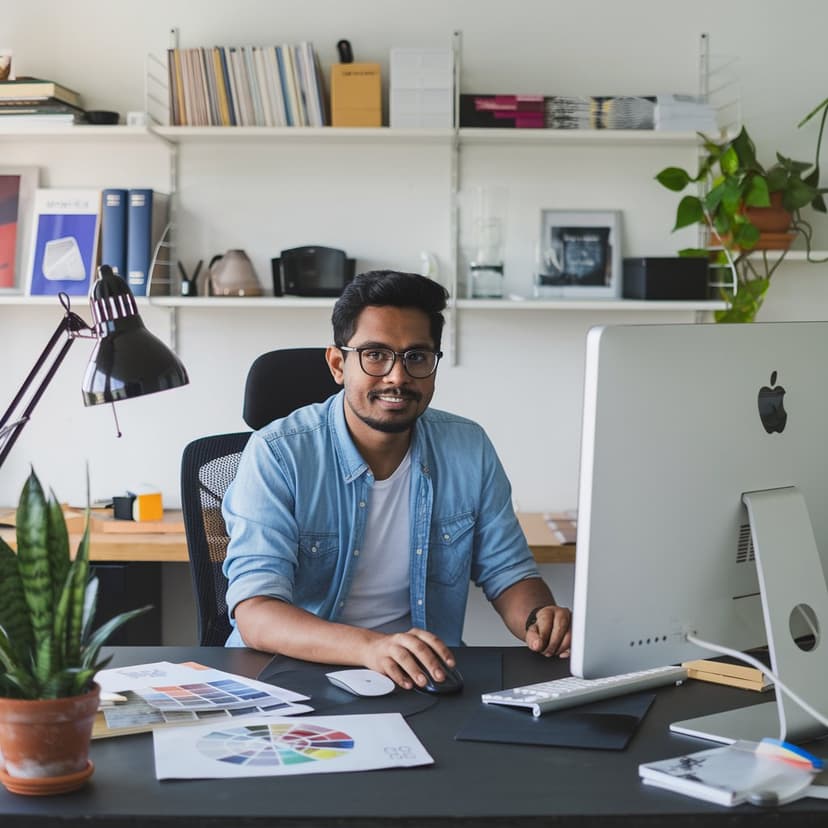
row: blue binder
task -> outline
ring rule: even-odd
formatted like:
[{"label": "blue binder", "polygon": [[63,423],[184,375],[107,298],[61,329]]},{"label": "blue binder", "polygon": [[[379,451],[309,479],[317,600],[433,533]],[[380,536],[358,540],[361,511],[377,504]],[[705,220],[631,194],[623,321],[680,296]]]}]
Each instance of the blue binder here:
[{"label": "blue binder", "polygon": [[136,189],[129,189],[128,196],[127,245],[126,270],[127,281],[134,295],[139,296],[146,296],[152,252],[152,225],[153,193],[152,189]]},{"label": "blue binder", "polygon": [[101,263],[109,265],[115,273],[125,279],[127,271],[127,207],[128,193],[126,189],[112,188],[103,189],[102,198],[101,257]]}]

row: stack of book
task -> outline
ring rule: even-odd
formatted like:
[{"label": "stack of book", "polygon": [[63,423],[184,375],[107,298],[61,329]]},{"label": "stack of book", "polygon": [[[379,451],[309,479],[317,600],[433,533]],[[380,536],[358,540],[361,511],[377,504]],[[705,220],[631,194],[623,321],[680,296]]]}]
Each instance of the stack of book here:
[{"label": "stack of book", "polygon": [[460,126],[476,128],[544,128],[544,98],[538,95],[494,95],[460,94]]},{"label": "stack of book", "polygon": [[656,98],[648,96],[554,96],[545,98],[545,127],[555,129],[653,129]]},{"label": "stack of book", "polygon": [[7,126],[32,124],[43,125],[66,125],[86,122],[85,113],[81,106],[80,94],[55,82],[29,77],[22,77],[17,79],[0,82],[0,125]]},{"label": "stack of book", "polygon": [[168,66],[170,97],[170,121],[171,125],[210,126],[325,126],[328,121],[321,67],[312,44],[304,42],[299,44],[263,47],[252,46],[168,49]]}]

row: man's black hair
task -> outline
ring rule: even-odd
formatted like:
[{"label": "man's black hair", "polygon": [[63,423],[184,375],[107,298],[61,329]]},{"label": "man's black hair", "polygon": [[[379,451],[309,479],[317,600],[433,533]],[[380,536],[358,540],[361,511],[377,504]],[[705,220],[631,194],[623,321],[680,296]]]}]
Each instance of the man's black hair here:
[{"label": "man's black hair", "polygon": [[435,281],[418,274],[388,270],[376,270],[359,274],[344,289],[334,307],[332,318],[334,341],[336,345],[346,345],[355,332],[360,313],[366,306],[390,306],[419,309],[428,315],[431,335],[436,350],[440,349],[444,318],[442,312],[446,308],[447,291]]}]

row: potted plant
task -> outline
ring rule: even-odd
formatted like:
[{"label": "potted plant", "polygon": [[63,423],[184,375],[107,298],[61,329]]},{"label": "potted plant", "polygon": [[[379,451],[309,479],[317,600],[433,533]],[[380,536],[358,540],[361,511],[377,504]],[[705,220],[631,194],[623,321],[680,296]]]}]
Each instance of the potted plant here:
[{"label": "potted plant", "polygon": [[99,658],[100,649],[110,635],[125,622],[149,609],[144,607],[120,614],[92,632],[98,583],[89,573],[89,509],[84,532],[75,557],[71,560],[68,533],[62,509],[52,493],[47,500],[37,476],[32,472],[24,485],[16,514],[17,554],[0,538],[0,758],[4,766],[0,771],[0,780],[12,792],[29,794],[62,793],[82,786],[94,769],[88,757],[93,721],[98,707],[99,688],[93,675],[110,660]]},{"label": "potted plant", "polygon": [[702,135],[703,151],[695,176],[679,167],[666,167],[655,178],[670,190],[680,192],[692,183],[709,185],[704,195],[684,195],[678,206],[673,231],[698,223],[706,229],[712,247],[684,249],[678,255],[711,257],[711,266],[729,268],[733,283],[719,289],[729,308],[715,313],[716,321],[731,322],[753,321],[763,301],[773,274],[784,259],[791,242],[798,234],[803,237],[809,261],[814,261],[811,250],[812,228],[800,211],[807,205],[820,212],[827,212],[823,195],[828,189],[819,187],[819,155],[828,107],[827,98],[800,122],[800,127],[821,112],[814,163],[794,160],[777,152],[775,164],[766,168],[758,160],[755,146],[744,126],[734,138],[717,141]]}]

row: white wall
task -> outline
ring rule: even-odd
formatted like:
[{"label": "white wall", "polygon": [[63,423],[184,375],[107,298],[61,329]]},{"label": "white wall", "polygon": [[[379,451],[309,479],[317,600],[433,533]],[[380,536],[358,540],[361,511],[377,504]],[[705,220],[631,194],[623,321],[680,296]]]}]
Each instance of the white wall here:
[{"label": "white wall", "polygon": [[[487,0],[348,0],[235,0],[146,0],[137,8],[95,0],[2,2],[2,45],[13,47],[18,72],[57,80],[82,92],[88,108],[142,110],[145,53],[164,51],[171,26],[180,28],[182,46],[313,40],[326,68],[335,58],[335,42],[349,36],[358,59],[386,62],[389,46],[447,45],[453,28],[463,29],[462,90],[484,92],[639,94],[696,89],[698,34],[709,31],[714,52],[738,56],[743,115],[767,161],[776,148],[808,158],[815,132],[796,129],[797,120],[828,93],[824,83],[824,39],[828,9],[822,0],[789,0],[783,15],[772,0],[713,2],[523,0],[515,5]],[[420,249],[435,250],[444,269],[450,261],[447,149],[430,146],[279,147],[185,148],[181,158],[179,255],[188,264],[233,246],[250,250],[262,281],[269,281],[268,258],[285,247],[314,242],[344,247],[364,268],[381,264],[417,270]],[[82,409],[77,391],[89,346],[78,343],[1,472],[0,503],[13,503],[31,463],[64,501],[84,502],[84,463],[89,462],[93,497],[109,495],[144,480],[161,486],[167,505],[178,505],[178,461],[185,442],[199,434],[241,428],[241,392],[247,367],[258,353],[278,346],[328,343],[328,310],[184,310],[179,317],[180,354],[193,380],[185,389],[128,402],[117,409],[124,438],[116,439],[109,409]],[[490,431],[513,481],[516,501],[527,511],[575,504],[583,335],[589,325],[604,322],[693,321],[691,313],[654,314],[473,310],[459,317],[458,366],[441,366],[435,404],[477,418]],[[651,180],[667,163],[693,164],[692,150],[663,147],[636,150],[569,148],[554,154],[539,148],[474,147],[463,151],[463,185],[490,182],[508,189],[507,288],[528,293],[532,252],[541,207],[622,208],[624,247],[629,254],[669,254],[682,244],[669,233],[676,199]],[[47,186],[152,186],[166,188],[169,158],[163,146],[2,141],[4,163],[34,163]],[[0,307],[3,337],[0,405],[10,398],[60,316],[52,307]],[[764,314],[765,318],[824,318],[828,307],[823,266],[792,265],[777,276]],[[166,337],[169,312],[152,307],[143,312],[149,328]],[[818,223],[823,248],[828,246],[825,222]]]}]

